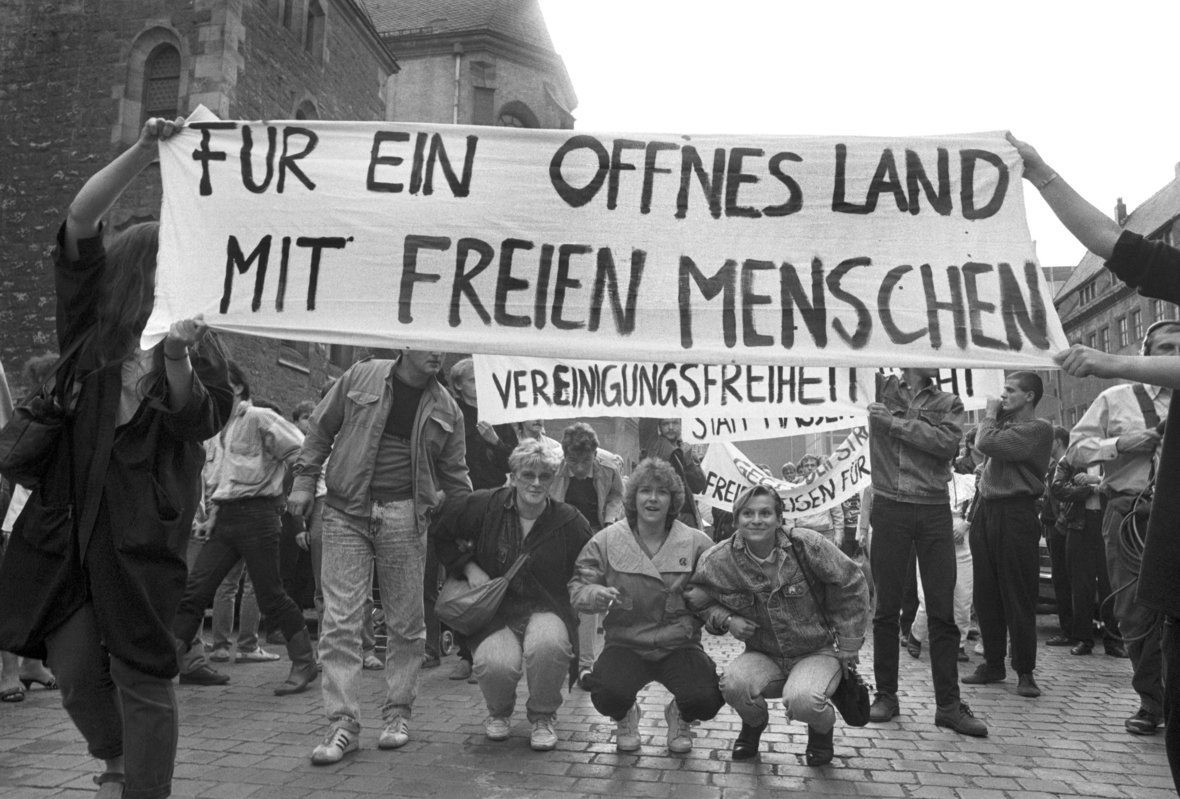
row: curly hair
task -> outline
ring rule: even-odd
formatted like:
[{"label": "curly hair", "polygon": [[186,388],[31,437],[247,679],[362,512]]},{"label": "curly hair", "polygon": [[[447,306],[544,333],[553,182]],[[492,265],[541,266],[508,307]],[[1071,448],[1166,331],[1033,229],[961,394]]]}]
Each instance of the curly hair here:
[{"label": "curly hair", "polygon": [[593,453],[597,451],[599,444],[596,432],[588,423],[578,422],[567,427],[563,433],[561,444],[563,452],[566,456],[581,456]]},{"label": "curly hair", "polygon": [[303,416],[310,416],[314,411],[317,406],[315,403],[308,400],[305,400],[298,403],[292,413],[292,421],[297,422]]},{"label": "curly hair", "polygon": [[636,498],[639,489],[647,485],[668,490],[671,496],[668,514],[665,524],[666,528],[670,528],[684,505],[686,495],[684,485],[673,467],[667,462],[659,458],[649,457],[640,462],[628,479],[624,491],[623,505],[626,518],[633,530],[636,526],[638,516]]},{"label": "curly hair", "polygon": [[507,460],[513,475],[526,466],[544,467],[556,472],[562,462],[559,455],[542,441],[535,439],[526,439],[515,448]]}]

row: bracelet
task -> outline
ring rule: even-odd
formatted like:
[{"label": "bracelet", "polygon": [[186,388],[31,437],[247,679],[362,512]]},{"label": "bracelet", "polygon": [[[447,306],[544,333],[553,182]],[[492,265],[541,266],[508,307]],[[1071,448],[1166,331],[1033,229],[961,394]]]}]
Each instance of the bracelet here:
[{"label": "bracelet", "polygon": [[1051,172],[1051,174],[1046,178],[1038,183],[1034,181],[1034,184],[1038,190],[1043,190],[1060,176],[1055,172]]},{"label": "bracelet", "polygon": [[175,361],[181,361],[186,360],[189,356],[189,351],[187,347],[186,347],[182,355],[177,357],[173,357],[167,354],[166,347],[164,351],[164,356],[166,360]]}]

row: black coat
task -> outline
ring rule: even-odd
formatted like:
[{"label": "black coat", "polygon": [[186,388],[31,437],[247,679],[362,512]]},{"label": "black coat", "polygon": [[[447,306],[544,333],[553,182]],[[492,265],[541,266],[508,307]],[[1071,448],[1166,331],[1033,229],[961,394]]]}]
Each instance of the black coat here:
[{"label": "black coat", "polygon": [[[201,442],[217,433],[231,414],[233,398],[223,358],[193,355],[194,381],[187,403],[175,411],[167,409],[167,390],[162,371],[148,393],[160,399],[144,401],[131,422],[115,430],[121,394],[121,364],[100,367],[89,344],[62,372],[77,379],[80,388],[52,469],[32,495],[17,521],[0,572],[0,649],[44,659],[46,638],[85,603],[92,603],[106,650],[138,669],[163,678],[177,674],[171,626],[188,577],[184,555],[200,495],[204,450]],[[70,264],[59,251],[56,265],[59,346],[64,350],[93,324],[97,297],[106,277],[105,254],[100,237],[79,241],[80,261]],[[113,440],[105,471],[96,456],[102,439]]]},{"label": "black coat", "polygon": [[[1171,402],[1155,479],[1155,487],[1136,595],[1137,603],[1172,616],[1180,616],[1180,490],[1180,403],[1174,398]],[[1130,231],[1122,231],[1107,268],[1143,296],[1158,298],[1174,304],[1180,303],[1180,250],[1161,241],[1150,241]]]},{"label": "black coat", "polygon": [[[525,540],[533,548],[528,561],[513,580],[496,616],[485,630],[470,638],[473,650],[484,637],[506,626],[512,626],[535,610],[547,610],[556,614],[565,622],[575,654],[571,668],[576,678],[577,618],[571,608],[567,584],[574,573],[577,557],[592,535],[590,525],[576,509],[562,502],[551,499]],[[515,488],[505,487],[493,490],[482,490],[445,502],[431,529],[439,562],[452,574],[462,576],[464,565],[473,559],[492,579],[503,575],[513,566],[515,556],[502,560],[497,554],[506,514],[516,513],[512,504]]]}]

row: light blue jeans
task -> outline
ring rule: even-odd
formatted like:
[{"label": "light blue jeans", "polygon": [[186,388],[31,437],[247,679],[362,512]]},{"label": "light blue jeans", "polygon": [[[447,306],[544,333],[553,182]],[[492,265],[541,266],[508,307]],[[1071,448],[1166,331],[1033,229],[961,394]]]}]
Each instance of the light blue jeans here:
[{"label": "light blue jeans", "polygon": [[473,651],[473,671],[485,699],[490,717],[509,719],[515,708],[517,687],[522,675],[526,676],[528,689],[527,716],[530,723],[542,718],[552,719],[563,702],[561,690],[568,678],[570,662],[573,652],[565,623],[555,613],[539,612],[530,616],[522,642],[511,629],[503,628],[486,637]]},{"label": "light blue jeans", "polygon": [[362,672],[362,629],[366,597],[371,596],[371,576],[375,564],[387,631],[385,670],[388,694],[381,710],[386,723],[399,716],[409,719],[417,690],[417,683],[424,653],[425,631],[423,607],[423,582],[426,547],[426,530],[419,526],[412,499],[398,502],[373,503],[370,518],[349,515],[326,505],[323,510],[323,539],[321,581],[324,598],[323,627],[319,641],[319,655],[322,666],[322,696],[330,723],[359,733],[360,715],[356,697]]},{"label": "light blue jeans", "polygon": [[218,588],[214,598],[212,624],[214,649],[229,649],[231,644],[230,639],[233,630],[234,606],[240,583],[242,586],[242,596],[237,643],[239,652],[258,650],[258,633],[260,613],[248,572],[243,579],[245,560],[240,560],[231,570]]},{"label": "light blue jeans", "polygon": [[804,722],[821,734],[830,731],[835,723],[836,712],[829,700],[839,683],[842,668],[834,652],[826,650],[781,662],[760,652],[747,651],[735,658],[725,669],[720,685],[725,700],[748,726],[759,727],[768,722],[767,698],[782,697],[788,719]]}]

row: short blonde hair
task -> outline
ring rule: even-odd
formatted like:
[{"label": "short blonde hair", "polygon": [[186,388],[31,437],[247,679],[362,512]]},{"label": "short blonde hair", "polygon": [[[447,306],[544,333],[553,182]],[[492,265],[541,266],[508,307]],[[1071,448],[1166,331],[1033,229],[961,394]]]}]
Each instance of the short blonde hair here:
[{"label": "short blonde hair", "polygon": [[514,475],[526,466],[544,467],[556,472],[561,463],[561,456],[544,442],[536,439],[526,439],[515,448],[509,457],[508,463],[511,470]]}]

